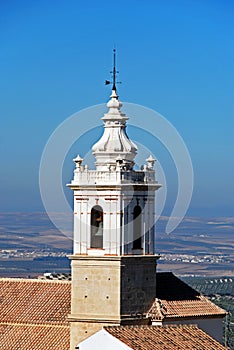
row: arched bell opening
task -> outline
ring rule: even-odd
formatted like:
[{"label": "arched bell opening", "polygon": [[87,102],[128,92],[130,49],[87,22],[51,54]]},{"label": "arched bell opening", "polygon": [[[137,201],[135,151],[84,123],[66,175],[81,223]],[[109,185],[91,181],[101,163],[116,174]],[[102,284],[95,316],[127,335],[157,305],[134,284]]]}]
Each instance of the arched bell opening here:
[{"label": "arched bell opening", "polygon": [[133,214],[133,249],[142,249],[142,211],[140,206],[138,205],[134,207]]},{"label": "arched bell opening", "polygon": [[103,248],[103,210],[101,206],[97,205],[93,207],[91,211],[91,248]]}]

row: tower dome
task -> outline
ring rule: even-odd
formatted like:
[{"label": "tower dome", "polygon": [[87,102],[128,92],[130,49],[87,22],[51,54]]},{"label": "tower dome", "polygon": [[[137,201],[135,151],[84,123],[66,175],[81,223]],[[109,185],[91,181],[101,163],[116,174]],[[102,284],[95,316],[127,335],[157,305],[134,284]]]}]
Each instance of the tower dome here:
[{"label": "tower dome", "polygon": [[97,170],[115,170],[117,161],[121,160],[125,164],[128,169],[132,169],[134,163],[134,159],[137,152],[137,147],[129,138],[126,132],[126,122],[129,118],[121,111],[122,103],[118,100],[118,96],[115,89],[113,89],[107,106],[109,109],[108,113],[106,113],[102,119],[104,122],[104,132],[100,140],[93,146],[92,150],[94,155],[96,159],[96,166]]}]

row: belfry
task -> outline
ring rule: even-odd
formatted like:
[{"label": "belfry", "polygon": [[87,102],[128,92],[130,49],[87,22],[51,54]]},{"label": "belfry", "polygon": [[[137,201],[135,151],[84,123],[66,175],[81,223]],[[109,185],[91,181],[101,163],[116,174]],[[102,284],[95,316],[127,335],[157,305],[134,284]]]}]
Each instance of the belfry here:
[{"label": "belfry", "polygon": [[74,254],[70,256],[72,269],[72,289],[71,312],[69,319],[71,323],[71,349],[75,348],[76,344],[107,325],[140,324],[147,322],[146,314],[155,298],[156,288],[156,268],[157,256],[155,250],[155,191],[161,187],[155,179],[154,163],[155,159],[150,155],[139,171],[134,169],[134,161],[137,151],[137,147],[128,137],[126,131],[127,116],[121,111],[122,104],[118,98],[116,86],[115,50],[114,61],[112,94],[107,104],[108,112],[101,118],[104,122],[104,130],[102,138],[91,148],[96,159],[95,170],[89,170],[79,155],[74,160],[76,166],[73,179],[68,186],[74,191]]}]

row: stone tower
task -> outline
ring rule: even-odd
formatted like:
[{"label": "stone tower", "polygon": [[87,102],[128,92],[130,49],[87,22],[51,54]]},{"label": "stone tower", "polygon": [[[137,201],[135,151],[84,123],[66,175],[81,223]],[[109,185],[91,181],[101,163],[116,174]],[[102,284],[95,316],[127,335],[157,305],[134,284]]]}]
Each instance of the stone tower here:
[{"label": "stone tower", "polygon": [[104,132],[101,138],[93,147],[93,153],[96,159],[96,170],[89,170],[79,155],[74,160],[76,167],[74,173],[74,178],[68,186],[74,191],[74,250],[71,258],[72,274],[72,287],[71,314],[69,318],[71,325],[71,350],[74,350],[77,344],[106,325],[135,324],[145,324],[147,320],[145,316],[155,298],[156,286],[156,262],[158,257],[155,253],[155,191],[161,186],[155,181],[154,160],[150,155],[140,171],[134,170],[134,158],[137,152],[137,147],[128,137],[126,133],[126,126],[127,116],[121,112],[121,105],[116,91],[114,74],[114,82],[110,99],[107,105],[108,111],[102,119],[104,123]]}]

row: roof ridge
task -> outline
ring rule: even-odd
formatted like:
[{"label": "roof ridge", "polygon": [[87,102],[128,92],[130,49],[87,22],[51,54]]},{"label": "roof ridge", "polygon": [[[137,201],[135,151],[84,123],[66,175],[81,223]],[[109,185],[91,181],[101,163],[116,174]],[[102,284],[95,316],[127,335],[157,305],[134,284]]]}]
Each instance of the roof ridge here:
[{"label": "roof ridge", "polygon": [[197,324],[163,324],[161,325],[156,325],[158,326],[150,325],[123,325],[115,326],[117,325],[107,326],[103,326],[103,329],[107,329],[112,328],[110,329],[117,328],[122,329],[122,328],[126,329],[139,328],[137,329],[150,328],[155,329],[155,327],[168,328],[179,328],[177,327],[186,328],[195,328],[200,329]]},{"label": "roof ridge", "polygon": [[51,324],[53,323],[48,324],[36,323],[24,323],[20,322],[22,323],[8,322],[0,322],[0,325],[7,325],[22,326],[26,326],[31,327],[35,326],[35,327],[39,326],[44,327],[51,327],[66,328],[70,328],[69,324],[67,325]]},{"label": "roof ridge", "polygon": [[207,299],[206,297],[202,298],[199,298],[202,296],[200,295],[198,296],[196,297],[198,298],[184,299],[175,300],[177,299],[172,300],[162,299],[159,300],[165,301],[169,303],[179,303],[190,302],[194,302],[199,301],[203,299],[203,300]]},{"label": "roof ridge", "polygon": [[71,284],[71,281],[65,280],[46,280],[36,279],[18,278],[12,277],[14,278],[5,277],[7,278],[1,277],[0,278],[0,282],[8,282],[6,281],[13,282],[20,282],[37,283],[54,283],[65,284],[63,283]]}]

